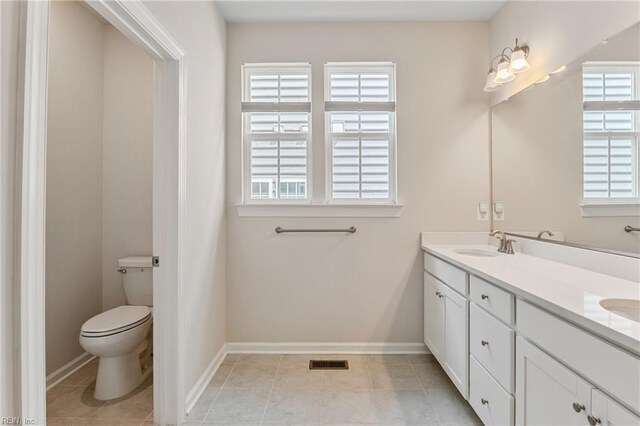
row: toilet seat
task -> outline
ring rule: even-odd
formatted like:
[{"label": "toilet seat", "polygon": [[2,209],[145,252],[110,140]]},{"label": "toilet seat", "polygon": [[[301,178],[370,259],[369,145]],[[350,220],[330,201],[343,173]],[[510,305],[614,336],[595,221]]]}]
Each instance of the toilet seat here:
[{"label": "toilet seat", "polygon": [[150,320],[152,315],[152,311],[150,307],[146,306],[124,305],[109,310],[95,316],[84,323],[81,329],[81,336],[88,337],[105,337],[124,332],[133,328],[140,326]]}]

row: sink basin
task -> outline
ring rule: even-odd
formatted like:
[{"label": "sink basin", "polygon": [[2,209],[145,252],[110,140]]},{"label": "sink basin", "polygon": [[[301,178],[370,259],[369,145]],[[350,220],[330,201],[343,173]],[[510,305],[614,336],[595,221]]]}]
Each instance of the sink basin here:
[{"label": "sink basin", "polygon": [[640,322],[640,300],[626,299],[604,299],[599,302],[602,307],[608,311],[628,319],[636,322]]},{"label": "sink basin", "polygon": [[455,253],[460,254],[471,256],[480,257],[496,257],[500,255],[500,253],[496,251],[492,251],[480,249],[457,249],[453,250]]}]

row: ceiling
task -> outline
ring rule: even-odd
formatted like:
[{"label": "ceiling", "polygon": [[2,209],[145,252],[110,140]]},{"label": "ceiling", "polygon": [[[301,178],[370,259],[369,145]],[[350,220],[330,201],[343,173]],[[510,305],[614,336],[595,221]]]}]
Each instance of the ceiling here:
[{"label": "ceiling", "polygon": [[223,0],[217,2],[221,11],[228,22],[250,23],[301,22],[343,22],[366,21],[435,21],[468,20],[489,20],[494,16],[506,0],[444,1],[418,0],[310,0],[288,0],[282,1],[260,0]]}]

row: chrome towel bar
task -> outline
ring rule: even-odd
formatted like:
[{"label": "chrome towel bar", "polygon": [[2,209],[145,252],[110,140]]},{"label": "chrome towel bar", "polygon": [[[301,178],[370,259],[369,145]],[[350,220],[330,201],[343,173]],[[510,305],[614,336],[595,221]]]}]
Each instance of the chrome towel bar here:
[{"label": "chrome towel bar", "polygon": [[279,234],[282,233],[318,233],[322,232],[337,233],[352,233],[352,234],[356,232],[356,227],[353,226],[347,229],[284,229],[280,227],[275,227],[275,232]]},{"label": "chrome towel bar", "polygon": [[633,227],[628,225],[624,227],[625,232],[640,232],[640,228],[636,227]]}]

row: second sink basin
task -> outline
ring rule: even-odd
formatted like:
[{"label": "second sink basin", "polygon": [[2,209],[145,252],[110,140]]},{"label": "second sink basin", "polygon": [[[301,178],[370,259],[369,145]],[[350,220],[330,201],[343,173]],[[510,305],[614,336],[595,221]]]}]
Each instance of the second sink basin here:
[{"label": "second sink basin", "polygon": [[492,251],[481,249],[457,249],[453,250],[455,253],[460,254],[471,256],[480,257],[496,257],[500,255],[500,253],[496,251]]},{"label": "second sink basin", "polygon": [[608,311],[615,314],[636,322],[640,322],[640,300],[626,299],[604,299],[599,302],[602,307]]}]

